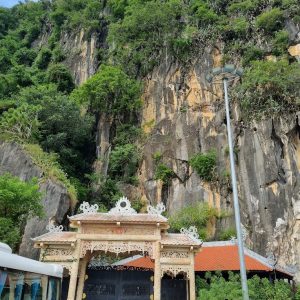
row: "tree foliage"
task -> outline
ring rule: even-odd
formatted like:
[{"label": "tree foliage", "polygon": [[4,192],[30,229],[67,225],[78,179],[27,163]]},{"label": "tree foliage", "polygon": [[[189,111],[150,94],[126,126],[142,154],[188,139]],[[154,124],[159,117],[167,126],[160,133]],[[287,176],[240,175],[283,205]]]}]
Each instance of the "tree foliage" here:
[{"label": "tree foliage", "polygon": [[212,219],[218,216],[216,209],[210,207],[207,203],[203,202],[198,202],[191,205],[186,206],[180,210],[176,212],[169,217],[169,222],[171,230],[175,232],[179,232],[182,227],[188,228],[191,226],[196,226],[201,239],[205,240],[209,237],[207,229],[207,226]]},{"label": "tree foliage", "polygon": [[210,181],[214,179],[215,175],[215,171],[217,158],[216,151],[214,150],[210,150],[209,152],[205,153],[199,153],[193,156],[190,160],[190,164],[195,171],[196,171],[200,178],[206,181]]},{"label": "tree foliage", "polygon": [[15,248],[20,239],[21,227],[28,217],[33,216],[43,216],[43,209],[40,201],[42,195],[39,191],[39,189],[36,178],[26,183],[20,180],[20,179],[9,174],[0,175],[0,241],[8,243],[11,247]]},{"label": "tree foliage", "polygon": [[52,64],[47,71],[47,79],[49,83],[53,83],[56,84],[57,88],[58,91],[63,92],[69,93],[73,90],[75,86],[74,81],[70,72],[67,68],[67,67],[62,64]]},{"label": "tree foliage", "polygon": [[109,163],[109,170],[112,176],[117,179],[121,179],[127,183],[134,183],[134,176],[136,172],[140,158],[139,150],[138,150],[136,145],[132,144],[127,144],[123,145],[119,145],[114,148],[111,153]]},{"label": "tree foliage", "polygon": [[251,64],[251,68],[247,69],[243,77],[242,83],[236,87],[234,97],[240,101],[246,118],[253,116],[258,117],[275,115],[284,111],[292,111],[299,107],[300,101],[300,92],[297,85],[300,81],[300,71],[299,64],[295,63],[291,64],[286,60],[281,60],[277,61],[253,61]]},{"label": "tree foliage", "polygon": [[119,67],[109,66],[102,66],[98,72],[84,83],[81,87],[74,91],[73,97],[79,104],[88,104],[94,111],[107,113],[113,117],[116,116],[120,116],[125,113],[131,112],[140,107],[140,97],[141,87],[139,82],[132,79],[122,71]]},{"label": "tree foliage", "polygon": [[37,119],[39,123],[39,134],[37,140],[45,151],[50,152],[54,152],[58,154],[58,160],[61,164],[63,169],[71,176],[83,177],[86,172],[90,172],[90,164],[93,156],[91,150],[93,145],[92,134],[92,130],[94,122],[94,118],[88,114],[82,114],[79,107],[65,95],[58,92],[56,85],[41,85],[37,87],[29,87],[22,90],[17,98],[17,104],[28,103],[29,107],[34,107],[38,106],[40,108],[37,114]]},{"label": "tree foliage", "polygon": [[163,163],[158,163],[155,169],[154,179],[156,180],[160,180],[164,183],[166,184],[170,183],[171,179],[175,177],[175,174],[173,170],[169,167]]},{"label": "tree foliage", "polygon": [[[162,55],[169,45],[172,40],[179,35],[180,29],[183,24],[179,21],[183,7],[181,0],[157,1],[139,1],[129,1],[130,5],[125,6],[124,18],[118,22],[112,23],[109,29],[108,41],[111,45],[113,58],[116,63],[121,65],[129,74],[134,74],[145,75],[159,62],[158,58]],[[119,11],[117,14],[122,15]]]},{"label": "tree foliage", "polygon": [[[206,273],[205,279],[197,278],[198,291],[199,299],[216,300],[223,300],[225,296],[225,298],[229,300],[237,300],[242,299],[242,292],[240,278],[239,274],[234,274],[233,272],[229,272],[229,278],[226,280],[219,272],[214,275],[210,273]],[[292,286],[283,280],[275,280],[273,284],[268,278],[260,278],[256,275],[248,280],[249,298],[255,300],[280,300],[293,299]]]},{"label": "tree foliage", "polygon": [[17,108],[11,108],[0,116],[0,130],[2,135],[7,138],[16,140],[21,142],[28,141],[32,141],[36,140],[39,134],[39,126],[40,124],[37,117],[40,106],[31,106],[24,104]]},{"label": "tree foliage", "polygon": [[283,12],[279,9],[281,8],[274,8],[264,12],[256,18],[256,26],[261,29],[268,33],[271,33],[275,31],[282,29],[284,19]]}]

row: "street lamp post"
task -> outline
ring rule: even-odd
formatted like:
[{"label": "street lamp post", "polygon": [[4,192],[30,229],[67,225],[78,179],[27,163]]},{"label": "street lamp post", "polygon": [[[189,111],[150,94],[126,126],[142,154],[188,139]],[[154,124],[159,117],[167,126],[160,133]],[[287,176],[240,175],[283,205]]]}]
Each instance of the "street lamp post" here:
[{"label": "street lamp post", "polygon": [[233,65],[226,65],[222,68],[215,68],[212,70],[212,74],[208,74],[206,78],[209,83],[216,83],[223,84],[225,101],[225,105],[227,126],[228,143],[229,149],[230,160],[231,178],[233,194],[233,198],[235,218],[237,237],[240,269],[243,297],[244,300],[249,300],[249,299],[246,270],[245,263],[243,241],[241,225],[239,204],[238,200],[237,183],[234,160],[234,153],[232,137],[232,131],[230,121],[230,113],[228,93],[228,82],[232,81],[241,76],[243,72],[242,68],[237,68]]}]

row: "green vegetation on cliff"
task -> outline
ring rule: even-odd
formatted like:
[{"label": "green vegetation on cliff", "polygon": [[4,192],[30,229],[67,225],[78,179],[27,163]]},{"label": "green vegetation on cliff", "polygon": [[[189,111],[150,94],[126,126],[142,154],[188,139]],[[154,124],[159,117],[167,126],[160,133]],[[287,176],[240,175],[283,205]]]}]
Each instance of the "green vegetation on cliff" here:
[{"label": "green vegetation on cliff", "polygon": [[[1,138],[12,139],[25,144],[39,144],[45,153],[55,153],[57,166],[65,176],[64,182],[73,182],[79,191],[80,200],[84,200],[91,192],[97,201],[109,207],[120,194],[120,184],[137,184],[136,172],[139,166],[144,136],[140,127],[140,117],[142,81],[154,67],[165,62],[176,61],[188,68],[190,63],[200,58],[204,50],[217,45],[223,55],[223,62],[241,65],[245,68],[245,74],[233,92],[234,99],[240,99],[244,119],[276,115],[286,111],[294,111],[299,108],[299,89],[300,71],[299,64],[288,54],[287,49],[291,42],[286,23],[300,24],[300,8],[297,0],[228,0],[224,1],[218,0],[102,0],[41,0],[36,2],[29,1],[9,9],[0,8],[0,110],[2,114],[0,118]],[[82,31],[105,37],[98,52],[99,66],[98,72],[79,87],[75,87],[74,80],[65,60],[69,55],[63,46],[63,36]],[[93,161],[105,159],[96,155],[97,149],[95,141],[96,124],[104,115],[111,125],[109,132],[109,157],[107,174],[93,174]],[[189,162],[203,180],[210,181],[214,178],[215,156],[209,153],[195,155]],[[156,163],[155,178],[167,183],[176,175],[168,165],[161,161]],[[95,192],[90,186],[98,186]]]},{"label": "green vegetation on cliff", "polygon": [[212,220],[220,215],[214,207],[210,207],[208,203],[201,202],[197,202],[197,203],[187,206],[178,211],[174,214],[169,217],[169,223],[172,231],[176,232],[180,232],[180,229],[184,227],[188,228],[191,226],[196,226],[198,232],[201,239],[206,240],[210,237],[209,227],[209,223],[214,221]]},{"label": "green vegetation on cliff", "polygon": [[196,171],[200,178],[206,181],[212,181],[216,176],[215,172],[217,157],[216,151],[214,150],[210,150],[209,152],[205,153],[199,153],[193,156],[190,160],[190,164],[195,171]]},{"label": "green vegetation on cliff", "polygon": [[43,211],[41,203],[41,198],[42,194],[38,191],[39,187],[36,179],[26,182],[21,181],[20,179],[9,174],[0,176],[0,241],[7,243],[14,249],[20,241],[22,228],[23,228],[28,217],[37,216],[43,216]]}]

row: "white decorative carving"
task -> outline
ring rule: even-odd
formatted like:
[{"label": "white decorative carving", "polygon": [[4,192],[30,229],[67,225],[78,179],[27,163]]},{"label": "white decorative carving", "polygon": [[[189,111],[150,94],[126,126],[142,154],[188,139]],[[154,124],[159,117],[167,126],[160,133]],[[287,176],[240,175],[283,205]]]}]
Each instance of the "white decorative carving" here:
[{"label": "white decorative carving", "polygon": [[150,205],[147,206],[147,210],[148,214],[157,215],[161,215],[166,209],[165,205],[162,203],[158,203],[156,207],[154,207]]},{"label": "white decorative carving", "polygon": [[44,253],[45,257],[48,256],[46,257],[52,256],[56,256],[60,258],[64,257],[64,260],[66,256],[69,256],[69,259],[73,259],[74,257],[74,250],[72,249],[63,249],[51,248],[47,248]]},{"label": "white decorative carving", "polygon": [[153,247],[151,242],[143,242],[135,241],[137,242],[127,241],[83,241],[81,247],[81,252],[80,256],[83,257],[85,256],[87,251],[92,251],[90,252],[99,251],[104,251],[105,253],[109,252],[114,253],[117,255],[121,254],[120,253],[141,252],[143,255],[146,251],[150,257],[153,257]]},{"label": "white decorative carving", "polygon": [[167,274],[173,277],[175,277],[179,274],[181,274],[181,273],[185,275],[188,280],[190,277],[190,269],[188,266],[178,265],[162,265],[161,268],[161,276],[162,278],[164,274]]},{"label": "white decorative carving", "polygon": [[196,241],[202,241],[199,239],[199,235],[196,227],[195,226],[191,226],[187,229],[185,228],[181,228],[180,231],[181,233],[186,235],[190,237],[192,239]]},{"label": "white decorative carving", "polygon": [[55,226],[55,224],[49,222],[49,223],[46,227],[47,230],[52,233],[53,232],[62,232],[63,230],[63,225]]},{"label": "white decorative carving", "polygon": [[117,202],[114,208],[113,208],[107,213],[110,214],[117,214],[124,215],[137,214],[137,213],[131,206],[131,204],[129,200],[125,197],[121,197]]},{"label": "white decorative carving", "polygon": [[79,208],[83,213],[84,214],[92,214],[97,213],[97,212],[99,208],[99,206],[97,204],[91,205],[87,202],[84,201],[80,206]]},{"label": "white decorative carving", "polygon": [[189,258],[189,254],[188,252],[184,252],[170,251],[164,251],[162,252],[161,253],[161,257],[166,258]]}]

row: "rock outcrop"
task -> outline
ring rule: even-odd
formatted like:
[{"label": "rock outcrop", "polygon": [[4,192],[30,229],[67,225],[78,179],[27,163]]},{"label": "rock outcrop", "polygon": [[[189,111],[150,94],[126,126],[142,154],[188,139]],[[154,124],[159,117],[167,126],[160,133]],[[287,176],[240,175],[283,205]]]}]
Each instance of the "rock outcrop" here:
[{"label": "rock outcrop", "polygon": [[63,63],[67,65],[71,72],[73,76],[74,80],[77,85],[84,83],[89,77],[96,73],[99,64],[98,55],[98,48],[103,47],[103,43],[101,39],[102,35],[95,32],[88,33],[83,30],[78,31],[80,32],[72,33],[63,33],[61,37],[60,43],[64,53],[66,54],[66,58]]},{"label": "rock outcrop", "polygon": [[[225,114],[221,86],[210,87],[204,78],[207,71],[220,63],[220,52],[216,49],[205,49],[204,53],[187,69],[167,61],[154,70],[147,78],[144,96],[144,105],[142,115],[142,126],[148,134],[148,139],[144,147],[143,158],[139,176],[142,193],[151,203],[164,202],[171,213],[194,201],[205,201],[229,215],[233,212],[230,184],[223,176],[229,171],[229,163]],[[300,219],[299,213],[300,199],[299,190],[300,128],[297,114],[275,119],[268,119],[257,122],[242,122],[238,105],[233,103],[231,108],[236,154],[236,163],[239,185],[239,195],[243,224],[247,231],[247,242],[251,248],[263,255],[273,254],[280,265],[300,265]],[[215,148],[218,156],[218,182],[210,183],[201,181],[197,174],[189,167],[188,161],[195,153],[208,151]],[[174,170],[176,175],[169,184],[164,184],[154,179],[155,167],[153,156],[157,151],[161,154],[165,163]],[[214,230],[234,226],[233,217],[219,220]]]},{"label": "rock outcrop", "polygon": [[32,179],[33,177],[37,177],[39,180],[40,191],[43,193],[42,200],[45,214],[44,218],[40,219],[36,217],[28,220],[24,229],[24,233],[18,254],[28,257],[38,259],[38,250],[33,248],[33,244],[31,239],[46,232],[46,227],[48,224],[50,218],[59,224],[63,223],[71,209],[70,200],[66,188],[58,182],[48,179],[43,178],[43,171],[31,161],[30,155],[23,150],[21,146],[16,143],[0,142],[0,175],[8,172],[15,176],[16,176],[25,181]]},{"label": "rock outcrop", "polygon": [[[173,62],[167,58],[145,78],[144,103],[141,113],[142,126],[148,137],[143,150],[143,158],[139,171],[139,187],[134,189],[134,193],[139,195],[143,200],[153,203],[164,202],[171,213],[194,201],[205,201],[231,217],[220,219],[211,230],[211,234],[216,236],[221,229],[234,227],[232,195],[228,178],[229,166],[225,113],[221,86],[211,87],[205,80],[205,76],[212,67],[221,65],[221,52],[216,48],[200,49],[198,59],[188,67]],[[239,195],[243,224],[247,231],[247,242],[249,247],[263,255],[273,254],[278,264],[285,265],[300,266],[300,208],[299,185],[300,149],[300,128],[298,114],[250,123],[242,120],[238,104],[232,103],[231,108],[236,154],[236,164],[239,188]],[[97,55],[98,49],[105,46],[105,25],[101,34],[81,32],[61,35],[61,44],[68,57],[64,63],[69,66],[77,84],[81,84],[90,76],[96,72],[99,63]],[[218,159],[218,166],[217,170],[219,181],[212,183],[202,181],[189,165],[188,161],[195,153],[208,151],[216,148]],[[97,157],[102,159],[95,162],[95,170],[102,174],[106,174],[111,142],[110,129],[112,120],[101,116],[97,128]],[[154,179],[155,170],[154,153],[160,153],[165,164],[172,168],[176,175],[168,185]],[[288,23],[288,28],[294,43],[299,43],[299,26]],[[293,55],[298,56],[298,45],[290,49]],[[296,280],[300,281],[300,272],[298,271]],[[126,191],[133,190],[127,187]],[[26,174],[25,168],[22,176]]]}]

